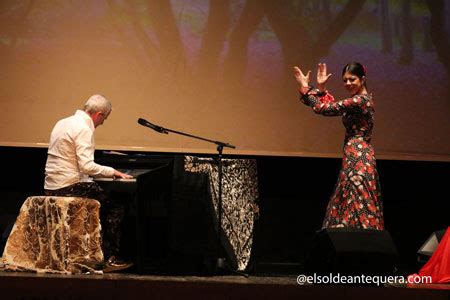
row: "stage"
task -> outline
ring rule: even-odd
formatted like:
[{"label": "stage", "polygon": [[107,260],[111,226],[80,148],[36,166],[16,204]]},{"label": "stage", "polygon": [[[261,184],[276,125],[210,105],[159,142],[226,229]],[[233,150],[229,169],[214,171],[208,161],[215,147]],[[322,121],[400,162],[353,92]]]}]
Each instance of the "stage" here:
[{"label": "stage", "polygon": [[329,299],[330,295],[335,299],[425,299],[437,299],[448,300],[450,296],[450,285],[446,284],[412,285],[390,285],[381,287],[373,286],[338,285],[298,285],[296,276],[252,276],[246,277],[238,275],[214,276],[203,277],[195,276],[168,276],[142,275],[113,273],[101,275],[63,275],[0,271],[0,283],[1,299],[150,299],[261,299]]},{"label": "stage", "polygon": [[[183,298],[187,299],[210,298],[218,299],[239,298],[287,299],[291,298],[316,299],[348,299],[359,298],[366,299],[450,299],[450,285],[391,285],[379,287],[372,285],[297,285],[297,278],[306,268],[306,258],[314,244],[316,232],[320,227],[330,191],[335,183],[335,175],[341,163],[340,159],[322,158],[300,158],[256,157],[258,169],[259,201],[260,217],[255,223],[248,279],[240,275],[214,276],[199,276],[212,274],[203,265],[204,261],[216,257],[215,237],[205,230],[213,227],[208,225],[206,199],[200,198],[190,189],[195,200],[170,202],[171,214],[150,220],[148,240],[151,246],[143,275],[138,275],[137,269],[115,274],[93,275],[63,275],[10,272],[0,271],[0,299],[98,299],[147,298],[164,299]],[[439,162],[415,162],[380,160],[378,166],[383,179],[386,226],[397,248],[399,256],[396,274],[406,275],[417,272],[424,265],[417,262],[417,251],[434,231],[448,227],[448,214],[442,196],[442,189],[429,189],[433,186],[444,186],[446,176],[450,171],[450,164]],[[7,168],[12,172],[0,184],[1,205],[0,210],[0,232],[4,232],[8,224],[13,224],[24,200],[31,195],[42,195],[43,170],[46,157],[46,149],[11,148],[2,147],[1,163],[9,167],[12,161],[20,161],[29,167],[30,172],[22,173],[19,169]],[[173,272],[179,276],[156,276],[154,270]],[[124,236],[124,245],[131,247],[134,236],[129,234]],[[299,188],[298,182],[308,182],[308,188]],[[124,248],[125,259],[133,249]],[[125,225],[134,224],[131,217]],[[129,233],[134,228],[125,226]],[[173,199],[181,198],[178,192]],[[398,182],[399,176],[406,180]],[[179,216],[182,211],[188,216]],[[310,178],[321,178],[311,182]],[[301,173],[295,170],[308,170]]]}]

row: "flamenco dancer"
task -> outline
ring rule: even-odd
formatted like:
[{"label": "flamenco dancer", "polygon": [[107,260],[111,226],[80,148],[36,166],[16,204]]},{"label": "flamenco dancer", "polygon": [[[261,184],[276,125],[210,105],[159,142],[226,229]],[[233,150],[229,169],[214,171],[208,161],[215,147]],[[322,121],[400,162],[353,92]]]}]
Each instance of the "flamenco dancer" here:
[{"label": "flamenco dancer", "polygon": [[326,90],[326,84],[331,75],[327,73],[326,63],[318,63],[317,80],[317,88],[313,88],[310,84],[310,70],[305,75],[299,67],[294,67],[294,76],[299,85],[300,97],[301,102],[312,108],[315,113],[325,116],[341,116],[346,130],[343,150],[344,156],[336,185],[328,205],[322,228],[339,227],[353,227],[367,229],[383,230],[384,226],[382,196],[381,197],[379,180],[373,146],[370,144],[374,122],[374,101],[372,95],[368,93],[366,82],[366,69],[362,64],[354,62],[348,64],[343,68],[342,75],[344,86],[349,93],[349,98],[339,101],[335,101],[333,96]]}]

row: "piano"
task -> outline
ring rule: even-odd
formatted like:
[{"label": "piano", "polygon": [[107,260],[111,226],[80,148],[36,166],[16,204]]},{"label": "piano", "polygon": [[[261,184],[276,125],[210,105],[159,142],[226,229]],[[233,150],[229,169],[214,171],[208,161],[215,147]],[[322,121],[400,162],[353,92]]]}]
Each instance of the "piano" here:
[{"label": "piano", "polygon": [[254,216],[253,208],[259,196],[256,167],[256,159],[223,159],[224,176],[223,193],[223,214],[221,230],[218,232],[217,179],[217,162],[209,157],[188,156],[183,154],[156,155],[152,154],[131,153],[127,155],[113,155],[106,152],[95,158],[98,163],[114,167],[130,174],[134,174],[135,178],[128,180],[97,179],[98,183],[114,197],[127,198],[129,206],[126,223],[122,235],[122,249],[136,264],[138,273],[201,274],[210,275],[217,271],[214,265],[218,257],[225,257],[230,264],[230,268],[239,271],[244,271],[249,262],[252,247]]},{"label": "piano", "polygon": [[168,208],[171,200],[172,190],[171,192],[173,173],[173,156],[152,156],[137,154],[120,155],[104,152],[96,156],[96,162],[103,165],[107,165],[133,176],[135,178],[129,179],[95,178],[96,182],[109,193],[113,200],[126,201],[126,214],[122,228],[121,249],[122,254],[134,261],[139,275],[148,272],[163,272],[166,257],[164,248],[167,243],[167,236],[162,236],[167,233],[168,223]]}]

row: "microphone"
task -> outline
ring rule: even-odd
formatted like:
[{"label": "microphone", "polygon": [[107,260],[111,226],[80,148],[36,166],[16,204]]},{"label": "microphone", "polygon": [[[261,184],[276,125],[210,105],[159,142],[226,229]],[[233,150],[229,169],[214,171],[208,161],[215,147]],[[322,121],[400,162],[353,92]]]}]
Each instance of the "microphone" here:
[{"label": "microphone", "polygon": [[147,127],[148,127],[160,133],[163,133],[168,134],[168,133],[164,128],[153,124],[144,119],[140,118],[139,118],[137,122],[141,125]]}]

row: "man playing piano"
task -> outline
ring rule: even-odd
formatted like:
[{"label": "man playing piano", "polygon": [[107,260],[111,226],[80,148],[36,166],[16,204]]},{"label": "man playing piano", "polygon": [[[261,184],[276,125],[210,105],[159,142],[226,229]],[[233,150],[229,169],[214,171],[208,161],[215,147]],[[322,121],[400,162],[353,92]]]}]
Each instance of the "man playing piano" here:
[{"label": "man playing piano", "polygon": [[128,179],[133,177],[123,173],[111,167],[101,165],[94,163],[94,154],[95,150],[94,133],[95,128],[103,124],[111,112],[112,108],[111,102],[101,95],[93,95],[87,101],[82,110],[77,110],[75,114],[57,122],[51,133],[45,172],[45,182],[44,186],[46,195],[53,196],[83,197],[97,199],[101,204],[101,218],[103,249],[106,265],[105,271],[123,269],[132,265],[117,259],[120,243],[120,228],[124,215],[124,208],[123,204],[112,201],[96,182],[94,182],[92,177],[112,177]]}]

